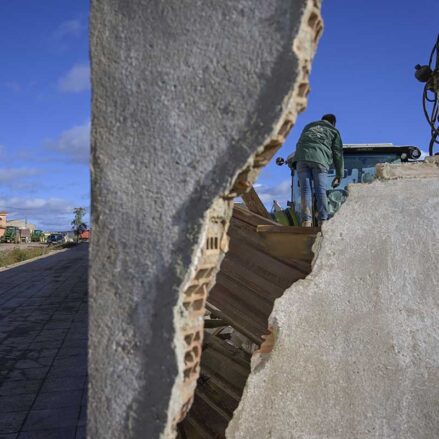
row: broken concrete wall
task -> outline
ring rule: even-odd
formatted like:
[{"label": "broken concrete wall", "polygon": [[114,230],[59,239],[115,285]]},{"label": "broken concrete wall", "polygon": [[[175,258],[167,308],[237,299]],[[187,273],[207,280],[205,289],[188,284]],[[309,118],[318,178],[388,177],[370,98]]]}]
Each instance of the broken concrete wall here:
[{"label": "broken concrete wall", "polygon": [[305,108],[310,64],[322,27],[319,12],[320,0],[202,0],[91,0],[91,62],[93,95],[92,118],[92,213],[93,233],[91,249],[89,374],[90,378],[88,436],[94,438],[143,438],[172,437],[175,424],[188,410],[199,371],[203,322],[204,303],[222,255],[227,248],[226,232],[232,199],[247,190],[257,174],[281,145],[295,121],[297,113]]},{"label": "broken concrete wall", "polygon": [[[311,274],[305,280],[297,281],[276,303],[270,320],[277,329],[278,336],[273,352],[250,375],[244,395],[227,432],[229,439],[266,438],[284,439],[303,438],[387,438],[402,439],[439,437],[439,248],[439,178],[423,178],[422,165],[392,166],[387,172],[390,179],[413,175],[412,169],[417,168],[417,178],[377,181],[371,184],[350,186],[350,196],[338,214],[323,227],[322,245]],[[432,175],[431,164],[426,164],[424,176]]]}]

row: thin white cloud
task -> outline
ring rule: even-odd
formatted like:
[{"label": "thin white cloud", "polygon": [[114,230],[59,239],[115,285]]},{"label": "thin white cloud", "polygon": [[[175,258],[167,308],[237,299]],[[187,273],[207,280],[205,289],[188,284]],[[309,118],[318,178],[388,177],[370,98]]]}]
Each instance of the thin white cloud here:
[{"label": "thin white cloud", "polygon": [[84,91],[90,89],[90,68],[89,64],[76,64],[62,77],[58,80],[58,89],[63,92],[69,92],[76,93]]},{"label": "thin white cloud", "polygon": [[90,148],[90,121],[82,125],[76,126],[61,133],[60,137],[58,139],[47,141],[45,146],[50,150],[59,152],[67,156],[77,163],[89,164]]},{"label": "thin white cloud", "polygon": [[67,200],[59,198],[33,198],[11,197],[0,197],[0,210],[6,210],[8,213],[8,219],[18,219],[27,218],[29,223],[33,223],[47,231],[62,230],[66,230],[70,229],[70,223],[73,218],[73,208],[77,206]]},{"label": "thin white cloud", "polygon": [[12,197],[10,198],[6,198],[0,199],[0,205],[4,204],[8,207],[18,210],[33,210],[38,211],[42,209],[54,210],[59,213],[65,213],[70,212],[73,208],[68,202],[63,199],[57,198],[28,198],[28,199],[17,197]]},{"label": "thin white cloud", "polygon": [[287,200],[290,200],[291,188],[291,180],[289,179],[283,181],[275,186],[271,186],[261,185],[257,188],[257,192],[262,202],[270,209],[272,205],[274,200],[278,201],[282,207],[286,207]]},{"label": "thin white cloud", "polygon": [[[17,183],[22,179],[37,175],[42,172],[35,168],[0,168],[0,183],[4,184]],[[1,154],[1,149],[0,152]]]},{"label": "thin white cloud", "polygon": [[63,39],[67,37],[79,37],[82,33],[85,28],[80,19],[74,19],[65,21],[59,25],[57,29],[54,31],[53,35],[55,39]]}]

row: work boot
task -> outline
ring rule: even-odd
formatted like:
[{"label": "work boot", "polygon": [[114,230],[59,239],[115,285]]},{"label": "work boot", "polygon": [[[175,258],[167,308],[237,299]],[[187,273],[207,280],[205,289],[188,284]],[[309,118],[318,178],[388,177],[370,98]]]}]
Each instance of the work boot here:
[{"label": "work boot", "polygon": [[304,227],[312,227],[312,221],[310,220],[306,220],[302,222],[301,226]]}]

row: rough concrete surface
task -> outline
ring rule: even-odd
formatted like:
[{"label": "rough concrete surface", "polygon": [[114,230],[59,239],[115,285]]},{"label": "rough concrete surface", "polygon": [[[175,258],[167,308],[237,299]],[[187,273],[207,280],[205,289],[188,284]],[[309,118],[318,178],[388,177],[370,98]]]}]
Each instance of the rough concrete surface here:
[{"label": "rough concrete surface", "polygon": [[278,328],[278,338],[270,358],[250,375],[244,395],[227,432],[228,439],[300,439],[354,439],[358,438],[431,439],[439,437],[439,251],[439,178],[405,179],[350,186],[350,196],[337,215],[323,227],[323,242],[313,270],[309,277],[294,284],[276,303],[270,321]]},{"label": "rough concrete surface", "polygon": [[[232,198],[231,190],[239,173],[242,191],[257,177],[253,170],[264,165],[280,145],[306,102],[310,64],[321,29],[320,0],[165,0],[92,0],[90,25],[93,99],[92,134],[92,185],[93,227],[90,282],[90,392],[88,434],[90,438],[157,438],[166,430],[165,436],[173,436],[172,427],[190,406],[191,393],[198,374],[200,349],[186,352],[183,347],[183,325],[198,325],[190,336],[202,335],[202,312],[208,284],[199,285],[204,296],[187,307],[199,306],[194,318],[184,319],[191,312],[182,307],[182,294],[201,270],[208,271],[211,281],[217,265],[193,268],[196,263],[204,260],[200,255],[209,221],[220,226],[224,235],[230,202],[223,201],[221,217],[213,219],[211,206],[225,194]],[[225,248],[220,235],[212,238],[217,262]],[[186,396],[182,389],[189,378],[191,385]],[[192,365],[184,369],[187,355]],[[269,151],[266,156],[254,154]]]},{"label": "rough concrete surface", "polygon": [[389,180],[401,178],[426,178],[439,177],[439,157],[432,156],[434,157],[427,157],[425,161],[413,162],[398,164],[383,163],[376,166],[377,176],[380,179]]}]

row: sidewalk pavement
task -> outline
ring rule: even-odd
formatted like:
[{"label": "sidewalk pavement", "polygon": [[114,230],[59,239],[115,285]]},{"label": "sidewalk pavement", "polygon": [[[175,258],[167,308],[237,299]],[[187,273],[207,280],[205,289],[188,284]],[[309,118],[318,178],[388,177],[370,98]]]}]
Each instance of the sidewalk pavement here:
[{"label": "sidewalk pavement", "polygon": [[87,387],[87,288],[88,244],[82,244],[77,247],[0,273],[0,439],[85,439]]}]

